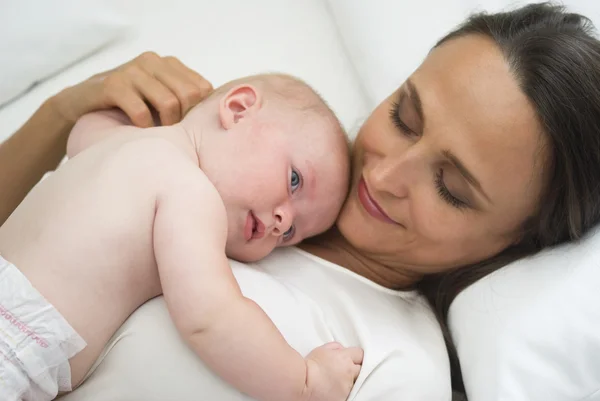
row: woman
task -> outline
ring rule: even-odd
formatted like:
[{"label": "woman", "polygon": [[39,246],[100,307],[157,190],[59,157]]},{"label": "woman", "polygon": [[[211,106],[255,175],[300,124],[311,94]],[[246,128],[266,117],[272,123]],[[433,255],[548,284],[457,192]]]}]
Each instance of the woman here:
[{"label": "woman", "polygon": [[[412,294],[416,288],[430,301],[449,341],[445,321],[450,303],[462,289],[501,266],[550,246],[579,238],[600,220],[600,55],[600,42],[592,37],[588,20],[578,15],[566,13],[562,8],[544,4],[527,6],[508,13],[475,16],[440,41],[403,86],[381,103],[361,128],[353,147],[352,187],[334,229],[302,246],[323,267],[330,262],[364,280],[371,285]],[[369,388],[369,380],[377,381],[377,370],[387,367],[385,358],[380,358],[357,383],[351,397],[358,399],[446,399],[445,380],[406,382],[400,373],[391,379],[394,390],[375,395]],[[141,341],[156,347],[145,353],[160,353],[155,330],[148,330],[153,318],[141,309],[130,318],[130,344]],[[62,135],[52,143],[55,150],[63,145],[69,124],[43,107],[17,135],[35,131],[43,117]],[[131,374],[129,347],[118,349],[119,334],[105,358],[111,369]],[[278,253],[263,267],[309,293],[315,282],[305,283],[300,276],[270,266],[274,260],[283,265]],[[148,92],[148,87],[133,77],[137,95],[127,95],[141,106],[140,96],[158,107],[163,123],[172,121],[155,101],[165,96]],[[109,388],[117,379],[104,371],[101,363],[94,385],[96,390]],[[416,333],[413,337],[428,337],[433,350],[436,335],[404,322],[403,331]],[[137,124],[136,115],[123,104],[92,101],[83,112],[107,106],[120,106]],[[357,337],[344,340],[365,347],[365,366],[370,353],[359,329]],[[184,106],[177,111],[183,114],[191,101],[166,83]],[[416,358],[436,360],[423,350],[404,363],[420,366]],[[69,110],[68,90],[57,97],[61,110]],[[58,149],[52,161],[40,157],[40,171],[61,158]],[[100,98],[89,83],[78,87],[91,98]],[[137,365],[139,369],[153,360],[138,349],[136,356],[145,360]],[[119,69],[104,81],[123,79]],[[405,313],[428,314],[421,309],[405,309]],[[383,302],[371,310],[376,316],[384,306]],[[419,297],[405,298],[406,303],[418,302]],[[458,366],[454,366],[454,378],[459,378]],[[76,399],[78,390],[66,398]],[[238,269],[238,279],[247,272]],[[296,257],[287,252],[284,259]],[[351,296],[344,302],[357,302]],[[437,393],[427,387],[440,387]],[[402,343],[395,352],[402,353]]]}]

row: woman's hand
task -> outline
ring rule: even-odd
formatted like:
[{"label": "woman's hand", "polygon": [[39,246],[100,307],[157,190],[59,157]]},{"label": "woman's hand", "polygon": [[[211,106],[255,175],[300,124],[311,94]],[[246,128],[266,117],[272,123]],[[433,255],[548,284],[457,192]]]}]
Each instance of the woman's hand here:
[{"label": "woman's hand", "polygon": [[0,171],[10,171],[12,174],[0,174],[0,226],[4,222],[31,189],[45,173],[54,169],[65,155],[67,139],[76,121],[85,114],[103,109],[118,108],[124,111],[133,123],[141,127],[148,127],[154,125],[152,111],[156,111],[162,125],[169,125],[177,122],[195,105],[205,98],[212,90],[212,85],[200,75],[188,68],[174,57],[161,57],[153,53],[145,53],[114,69],[94,76],[74,86],[67,88],[46,101],[18,131],[0,145]]},{"label": "woman's hand", "polygon": [[62,91],[53,98],[53,104],[56,110],[66,121],[73,123],[84,114],[102,109],[119,108],[139,127],[149,127],[154,125],[152,112],[156,111],[162,125],[169,125],[179,122],[190,109],[209,95],[213,88],[211,84],[199,74],[187,67],[175,57],[162,57],[152,52],[147,52],[112,70],[95,75],[83,82]]}]

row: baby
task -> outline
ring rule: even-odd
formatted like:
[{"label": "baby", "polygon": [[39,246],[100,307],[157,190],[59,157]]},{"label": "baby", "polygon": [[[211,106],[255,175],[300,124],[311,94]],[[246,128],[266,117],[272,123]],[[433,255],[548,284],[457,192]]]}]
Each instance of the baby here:
[{"label": "baby", "polygon": [[67,151],[71,159],[30,193],[0,229],[0,392],[3,400],[48,400],[80,383],[115,331],[138,306],[163,292],[173,321],[181,335],[210,368],[238,389],[259,400],[345,400],[361,367],[363,351],[333,343],[317,348],[305,358],[290,347],[261,308],[242,295],[228,263],[227,256],[246,262],[266,257],[275,247],[298,244],[302,239],[323,232],[333,224],[347,192],[349,169],[346,138],[335,116],[314,91],[300,80],[284,75],[261,75],[230,82],[190,111],[179,125],[143,129],[127,125],[127,119],[121,112],[109,111],[85,115],[72,130]]}]

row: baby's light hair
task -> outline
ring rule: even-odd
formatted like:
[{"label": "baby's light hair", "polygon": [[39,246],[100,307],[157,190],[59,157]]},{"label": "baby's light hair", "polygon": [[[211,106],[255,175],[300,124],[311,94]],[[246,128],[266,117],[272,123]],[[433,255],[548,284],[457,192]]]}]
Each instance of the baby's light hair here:
[{"label": "baby's light hair", "polygon": [[303,113],[308,117],[313,114],[326,119],[334,126],[339,128],[340,133],[344,136],[346,142],[348,142],[348,138],[342,124],[328,104],[319,93],[304,81],[291,75],[282,73],[264,73],[245,77],[231,81],[217,88],[208,98],[217,97],[224,94],[236,85],[244,84],[250,84],[262,89],[264,94],[263,101],[268,104],[271,103],[277,107],[288,107],[294,111],[299,111]]}]

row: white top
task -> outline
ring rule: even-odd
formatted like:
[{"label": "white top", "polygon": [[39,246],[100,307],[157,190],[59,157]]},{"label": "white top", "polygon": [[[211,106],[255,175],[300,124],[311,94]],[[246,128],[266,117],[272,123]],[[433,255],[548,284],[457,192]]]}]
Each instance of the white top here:
[{"label": "white top", "polygon": [[[448,357],[441,332],[433,314],[422,297],[411,291],[391,291],[347,270],[296,248],[279,249],[267,258],[255,264],[232,263],[232,267],[244,294],[258,303],[272,319],[291,345],[304,355],[324,342],[337,341],[347,346],[360,345],[365,351],[363,368],[349,399],[356,401],[395,401],[401,399],[415,401],[451,400],[451,393]],[[170,320],[164,302],[161,297],[146,304],[133,314],[111,341],[99,366],[79,389],[64,397],[62,401],[147,400],[189,400],[248,401],[248,397],[240,394],[211,373],[181,341]]]}]

